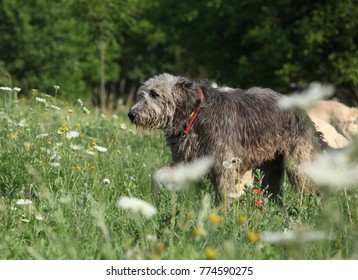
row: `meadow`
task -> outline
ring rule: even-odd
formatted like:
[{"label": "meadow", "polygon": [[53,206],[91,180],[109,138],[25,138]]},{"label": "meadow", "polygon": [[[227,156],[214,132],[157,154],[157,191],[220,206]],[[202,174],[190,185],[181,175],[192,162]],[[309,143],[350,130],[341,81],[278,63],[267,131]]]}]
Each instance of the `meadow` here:
[{"label": "meadow", "polygon": [[[358,259],[358,189],[354,188],[332,191],[325,188],[320,196],[300,196],[285,180],[284,187],[284,207],[271,202],[259,183],[247,189],[245,195],[235,200],[231,209],[215,205],[212,187],[209,181],[205,181],[203,188],[190,188],[186,191],[172,192],[164,189],[157,198],[153,196],[150,189],[151,173],[153,168],[170,163],[170,152],[161,133],[138,130],[128,121],[124,107],[115,112],[102,113],[81,100],[65,101],[56,98],[59,88],[55,87],[53,92],[46,94],[36,90],[32,90],[32,97],[17,100],[15,89],[0,89],[0,259],[82,259],[86,260],[107,259],[344,259]],[[138,198],[156,207],[156,213],[151,217],[118,207],[118,200],[122,197]],[[257,172],[258,179],[262,176]]]}]

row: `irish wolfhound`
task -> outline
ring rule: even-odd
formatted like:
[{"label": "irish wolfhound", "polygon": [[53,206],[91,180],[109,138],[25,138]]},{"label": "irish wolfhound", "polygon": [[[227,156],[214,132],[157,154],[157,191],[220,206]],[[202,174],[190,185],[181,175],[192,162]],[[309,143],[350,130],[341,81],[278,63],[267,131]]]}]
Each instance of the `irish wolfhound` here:
[{"label": "irish wolfhound", "polygon": [[184,162],[191,162],[202,156],[212,156],[215,160],[215,164],[209,175],[212,181],[219,200],[225,199],[230,203],[232,194],[243,192],[239,188],[241,176],[255,168],[259,168],[264,172],[263,185],[275,198],[281,194],[281,186],[285,168],[291,184],[299,191],[306,193],[315,192],[315,188],[301,171],[299,167],[302,163],[310,162],[315,154],[326,148],[326,144],[308,116],[297,111],[280,109],[276,103],[280,95],[272,90],[261,88],[251,88],[247,90],[235,89],[229,91],[211,87],[208,82],[194,81],[185,77],[174,76],[166,73],[149,78],[138,90],[136,103],[129,111],[128,116],[135,125],[148,129],[159,129],[164,131],[167,142],[171,149],[173,164]]}]

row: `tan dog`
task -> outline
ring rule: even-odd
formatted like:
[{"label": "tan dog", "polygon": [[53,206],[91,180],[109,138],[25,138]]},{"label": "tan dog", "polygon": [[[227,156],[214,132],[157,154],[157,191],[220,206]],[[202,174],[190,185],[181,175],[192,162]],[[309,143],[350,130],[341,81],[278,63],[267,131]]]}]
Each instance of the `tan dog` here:
[{"label": "tan dog", "polygon": [[308,113],[311,118],[318,118],[334,125],[336,129],[346,137],[350,137],[358,134],[358,109],[349,107],[342,103],[337,101],[331,100],[321,100],[316,103],[313,107],[308,110]]}]

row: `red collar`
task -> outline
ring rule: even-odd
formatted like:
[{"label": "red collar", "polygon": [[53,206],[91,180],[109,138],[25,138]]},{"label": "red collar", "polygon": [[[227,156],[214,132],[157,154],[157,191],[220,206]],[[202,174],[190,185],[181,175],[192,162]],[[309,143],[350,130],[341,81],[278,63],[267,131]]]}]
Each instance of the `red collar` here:
[{"label": "red collar", "polygon": [[[192,115],[191,119],[190,119],[189,123],[184,131],[184,135],[188,134],[188,133],[190,130],[198,114],[200,109],[200,105],[199,105],[196,110]],[[201,102],[203,102],[204,98],[204,95],[202,90],[201,87],[198,87],[198,92],[199,90]]]}]

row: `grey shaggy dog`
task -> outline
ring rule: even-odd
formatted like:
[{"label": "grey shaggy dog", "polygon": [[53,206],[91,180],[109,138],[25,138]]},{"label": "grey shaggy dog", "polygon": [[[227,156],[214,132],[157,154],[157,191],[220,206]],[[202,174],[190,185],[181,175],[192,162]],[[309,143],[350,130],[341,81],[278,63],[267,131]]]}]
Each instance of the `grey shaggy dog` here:
[{"label": "grey shaggy dog", "polygon": [[145,129],[154,130],[163,130],[168,144],[171,149],[173,164],[191,162],[203,156],[210,156],[215,159],[215,163],[209,175],[215,189],[218,201],[225,199],[229,204],[233,195],[242,193],[242,178],[246,172],[260,167],[264,174],[263,185],[274,198],[281,197],[281,186],[285,169],[292,185],[299,191],[305,193],[312,193],[317,191],[316,187],[309,181],[299,168],[300,164],[312,161],[314,155],[324,150],[328,146],[322,139],[322,134],[317,132],[314,125],[307,115],[297,111],[280,109],[277,104],[280,94],[268,89],[255,87],[247,90],[237,89],[228,90],[212,87],[208,81],[194,81],[188,78],[176,76],[164,73],[148,79],[138,90],[136,103],[129,111],[128,116],[134,124]]}]

